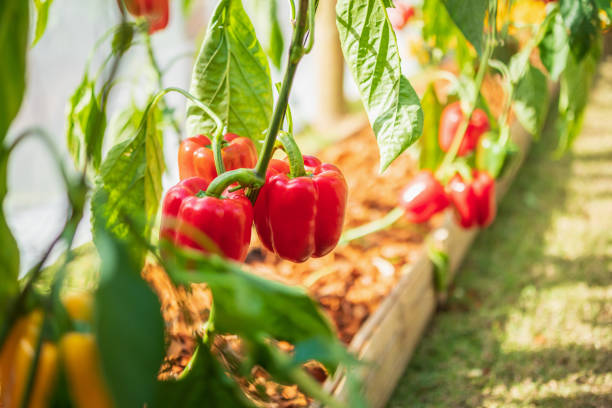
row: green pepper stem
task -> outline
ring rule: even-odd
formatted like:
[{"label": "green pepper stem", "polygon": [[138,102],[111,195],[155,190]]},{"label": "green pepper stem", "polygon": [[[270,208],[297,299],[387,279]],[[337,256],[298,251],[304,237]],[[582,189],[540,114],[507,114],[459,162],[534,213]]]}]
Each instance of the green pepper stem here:
[{"label": "green pepper stem", "polygon": [[345,245],[351,241],[385,229],[393,225],[396,221],[400,219],[404,212],[404,210],[398,207],[396,207],[383,217],[375,220],[371,222],[349,230],[345,231],[340,238],[338,245]]},{"label": "green pepper stem", "polygon": [[216,177],[209,185],[206,191],[206,195],[216,197],[220,197],[227,187],[234,183],[238,183],[242,186],[249,187],[253,187],[257,188],[263,185],[265,179],[257,175],[252,169],[242,168],[226,172]]},{"label": "green pepper stem", "polygon": [[[254,169],[256,174],[264,180],[269,162],[271,160],[277,136],[287,108],[288,100],[298,63],[304,54],[304,50],[303,45],[306,32],[309,2],[315,0],[300,0],[296,24],[294,28],[290,47],[286,70],[270,124],[259,159]],[[254,188],[249,191],[248,196],[251,201],[255,202],[258,192],[258,188]]]},{"label": "green pepper stem", "polygon": [[291,178],[300,177],[307,175],[304,168],[304,162],[303,157],[295,140],[288,132],[280,131],[278,135],[278,141],[282,144],[283,148],[289,159],[290,169],[290,174]]}]

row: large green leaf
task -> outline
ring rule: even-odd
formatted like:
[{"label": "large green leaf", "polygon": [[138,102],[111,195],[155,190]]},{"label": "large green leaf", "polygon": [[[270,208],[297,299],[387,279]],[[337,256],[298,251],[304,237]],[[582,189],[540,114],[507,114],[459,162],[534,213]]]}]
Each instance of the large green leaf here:
[{"label": "large green leaf", "polygon": [[424,112],[424,122],[423,135],[420,140],[420,144],[421,150],[419,156],[419,164],[421,169],[426,169],[435,170],[438,166],[443,158],[444,154],[439,145],[438,139],[438,135],[440,118],[443,108],[437,97],[433,83],[431,83],[427,88],[421,100],[421,104]]},{"label": "large green leaf", "polygon": [[[269,68],[266,55],[257,39],[252,24],[244,10],[240,0],[221,0],[215,10],[209,24],[207,33],[193,70],[190,91],[193,95],[213,110],[220,118],[229,131],[256,140],[262,140],[272,112],[273,102],[272,87]],[[195,105],[189,101],[187,113],[187,131],[190,136],[200,133],[212,134],[215,126],[214,122]]]},{"label": "large green leaf", "polygon": [[34,39],[32,45],[35,45],[40,39],[44,33],[47,25],[48,15],[49,9],[54,0],[34,0],[34,4],[36,9],[36,15],[37,13]]},{"label": "large green leaf", "polygon": [[1,0],[0,5],[0,122],[0,143],[3,142],[9,126],[19,110],[24,92],[25,86],[26,54],[28,43],[29,17],[29,1],[9,0]]},{"label": "large green leaf", "polygon": [[155,400],[149,405],[154,408],[158,407],[162,408],[169,407],[198,408],[203,406],[218,407],[255,407],[253,403],[245,397],[244,393],[234,379],[227,374],[225,369],[217,360],[206,345],[200,345],[196,349],[184,374],[178,380],[159,381]]},{"label": "large green leaf", "polygon": [[344,55],[358,88],[378,143],[381,159],[380,170],[384,171],[398,155],[415,142],[421,134],[423,125],[423,114],[418,97],[408,80],[401,74],[400,57],[394,32],[388,20],[383,2],[379,0],[339,0],[337,4],[337,25]]},{"label": "large green leaf", "polygon": [[[548,95],[547,79],[544,73],[530,64],[528,64],[521,77],[517,79],[514,92],[513,105],[514,111],[518,119],[524,128],[533,135],[539,135],[545,121],[549,102]],[[511,66],[516,61],[514,58],[511,62]]]},{"label": "large green leaf", "polygon": [[474,47],[479,55],[482,55],[484,38],[484,23],[488,5],[488,0],[443,0],[445,6],[450,16],[465,37]]},{"label": "large green leaf", "polygon": [[569,44],[572,51],[579,62],[587,54],[599,31],[598,27],[599,23],[598,8],[594,0],[560,0],[560,12],[562,16],[569,33]]},{"label": "large green leaf", "polygon": [[4,146],[4,141],[10,124],[18,113],[22,100],[25,88],[26,53],[28,45],[29,15],[29,1],[3,1],[0,4],[0,128],[0,266],[0,319],[0,327],[5,315],[5,310],[13,296],[18,291],[19,257],[19,251],[15,240],[7,224],[4,213],[3,206],[7,191],[7,171],[9,152]]},{"label": "large green leaf", "polygon": [[332,341],[338,341],[330,323],[313,300],[301,288],[289,286],[262,278],[243,271],[236,265],[215,256],[193,260],[195,267],[188,271],[170,269],[169,274],[177,283],[186,285],[201,282],[206,283],[211,289],[214,299],[214,329],[221,333],[232,333],[241,335],[247,338],[258,338],[263,335],[295,344],[316,337]]},{"label": "large green leaf", "polygon": [[[138,231],[131,231],[149,239],[152,225],[155,219],[162,193],[161,176],[165,166],[163,160],[161,135],[156,126],[158,111],[154,109],[148,109],[137,133],[132,137],[114,146],[110,151],[100,168],[100,174],[92,200],[92,213],[95,218],[101,218],[105,220],[105,226],[115,237],[130,241],[130,230],[136,226]],[[130,226],[128,222],[140,221],[144,215],[145,222],[137,222]],[[133,250],[138,251],[136,245]]]},{"label": "large green leaf", "polygon": [[[157,374],[164,356],[164,323],[160,312],[161,307],[157,297],[140,276],[140,267],[129,254],[128,248],[99,225],[96,231],[96,241],[101,261],[101,274],[100,285],[95,295],[96,313],[94,327],[99,346],[103,370],[112,394],[118,407],[140,407],[153,400],[157,384]],[[95,222],[104,221],[99,219]]]},{"label": "large green leaf", "polygon": [[558,14],[549,25],[546,32],[539,45],[540,59],[550,74],[551,78],[556,82],[564,70],[567,62],[568,53],[570,52],[568,36],[562,17]]}]

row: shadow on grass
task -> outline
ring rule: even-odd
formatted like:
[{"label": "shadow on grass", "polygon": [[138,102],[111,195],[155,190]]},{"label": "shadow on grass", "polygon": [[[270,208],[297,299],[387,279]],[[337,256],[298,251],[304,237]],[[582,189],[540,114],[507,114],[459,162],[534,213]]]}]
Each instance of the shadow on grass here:
[{"label": "shadow on grass", "polygon": [[[480,406],[495,387],[502,387],[500,405],[525,406],[519,401],[512,401],[513,396],[505,395],[510,388],[524,381],[536,387],[549,381],[558,381],[587,370],[592,374],[604,374],[612,371],[612,350],[574,344],[559,346],[535,345],[532,349],[516,351],[503,349],[504,331],[511,314],[522,307],[520,300],[527,288],[543,289],[583,282],[590,288],[610,285],[612,273],[612,256],[586,255],[567,259],[546,253],[547,235],[551,230],[555,217],[569,210],[568,195],[577,193],[571,190],[570,179],[578,180],[572,173],[572,163],[612,163],[612,152],[568,154],[557,160],[552,157],[557,140],[554,130],[555,112],[551,112],[542,139],[535,143],[511,188],[500,204],[497,220],[492,227],[480,233],[463,264],[449,295],[448,303],[440,308],[399,383],[388,407],[437,407]],[[533,392],[529,404],[537,406],[603,406],[612,397],[576,392],[570,395],[542,398]],[[612,197],[612,192],[588,192],[588,200]],[[584,182],[612,177],[604,171],[584,177]],[[552,269],[554,274],[533,265]],[[579,239],[569,236],[568,241]],[[588,322],[596,326],[601,322]]]}]

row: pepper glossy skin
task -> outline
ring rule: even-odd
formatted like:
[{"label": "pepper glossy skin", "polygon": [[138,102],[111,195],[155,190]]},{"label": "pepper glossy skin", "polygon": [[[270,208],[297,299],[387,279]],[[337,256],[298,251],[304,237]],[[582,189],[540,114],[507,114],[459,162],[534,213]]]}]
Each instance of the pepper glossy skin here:
[{"label": "pepper glossy skin", "polygon": [[478,211],[478,207],[477,198],[471,183],[466,183],[457,173],[450,181],[447,186],[447,192],[450,200],[455,210],[455,215],[458,223],[464,228],[470,228],[477,223]]},{"label": "pepper glossy skin", "polygon": [[[179,168],[179,175],[181,180],[192,177],[200,177],[210,182],[217,176],[211,142],[207,136],[202,135],[198,135],[182,141],[179,148],[178,158]],[[257,152],[254,143],[248,138],[239,136],[235,134],[229,133],[224,136],[224,140],[229,143],[221,149],[222,151],[223,162],[226,171],[242,168],[250,168],[254,167],[257,161]]]},{"label": "pepper glossy skin", "polygon": [[434,176],[432,172],[428,170],[421,170],[404,188],[400,194],[399,206],[404,209],[406,219],[414,223],[420,223],[427,222],[433,215],[442,211],[450,205],[443,186]]},{"label": "pepper glossy skin", "polygon": [[153,34],[155,32],[163,29],[167,26],[169,19],[169,0],[124,0],[124,3],[129,13],[136,17],[145,17],[149,24],[149,34]]},{"label": "pepper glossy skin", "polygon": [[392,26],[395,30],[401,30],[414,15],[415,11],[414,7],[408,4],[401,0],[397,0],[393,2],[395,7],[387,9],[387,14]]},{"label": "pepper glossy skin", "polygon": [[99,353],[96,341],[93,335],[89,333],[69,332],[62,337],[59,344],[64,367],[68,381],[69,390],[72,401],[77,408],[112,408],[114,405],[102,374],[99,358]]},{"label": "pepper glossy skin", "polygon": [[336,245],[341,235],[344,219],[348,190],[347,184],[340,170],[332,164],[323,164],[313,156],[303,156],[307,176],[289,178],[289,163],[278,160],[272,160],[269,165],[265,184],[260,190],[255,206],[255,224],[262,244],[280,257],[295,262],[302,262],[311,257],[321,257],[331,252]]},{"label": "pepper glossy skin", "polygon": [[[461,108],[460,102],[457,101],[446,106],[441,115],[439,131],[439,145],[443,151],[448,152],[451,146],[456,133],[464,117],[464,114]],[[488,118],[485,112],[480,109],[475,109],[469,122],[465,133],[457,154],[459,156],[465,156],[475,149],[482,134],[489,130],[490,126]]]},{"label": "pepper glossy skin", "polygon": [[160,230],[160,240],[167,240],[180,247],[185,247],[195,249],[205,253],[219,252],[229,258],[242,262],[246,257],[250,241],[253,218],[253,207],[242,191],[230,193],[226,191],[221,198],[206,196],[198,196],[200,192],[205,192],[209,183],[203,178],[193,177],[181,181],[167,192],[162,205],[162,218]]},{"label": "pepper glossy skin", "polygon": [[480,226],[484,228],[489,226],[495,218],[497,209],[495,187],[495,180],[487,171],[474,171],[472,186],[477,202],[477,221]]},{"label": "pepper glossy skin", "polygon": [[[35,355],[43,317],[41,310],[35,310],[28,315],[17,320],[11,330],[0,352],[0,406],[7,408],[15,408],[20,407],[26,390],[29,374]],[[29,399],[28,407],[43,407],[47,406],[56,381],[57,373],[58,351],[56,345],[45,340],[41,346],[38,363],[34,377],[34,381]]]}]

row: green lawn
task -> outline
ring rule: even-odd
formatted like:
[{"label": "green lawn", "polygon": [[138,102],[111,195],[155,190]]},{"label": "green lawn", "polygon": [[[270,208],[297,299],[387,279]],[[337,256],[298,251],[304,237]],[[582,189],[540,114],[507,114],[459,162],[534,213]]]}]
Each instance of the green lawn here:
[{"label": "green lawn", "polygon": [[601,74],[595,85],[582,134],[569,153],[559,160],[552,157],[556,142],[552,126],[548,126],[542,140],[534,146],[525,164],[499,209],[498,218],[492,227],[479,235],[458,274],[447,304],[437,313],[389,403],[389,407],[612,407],[612,60],[601,66]]}]

